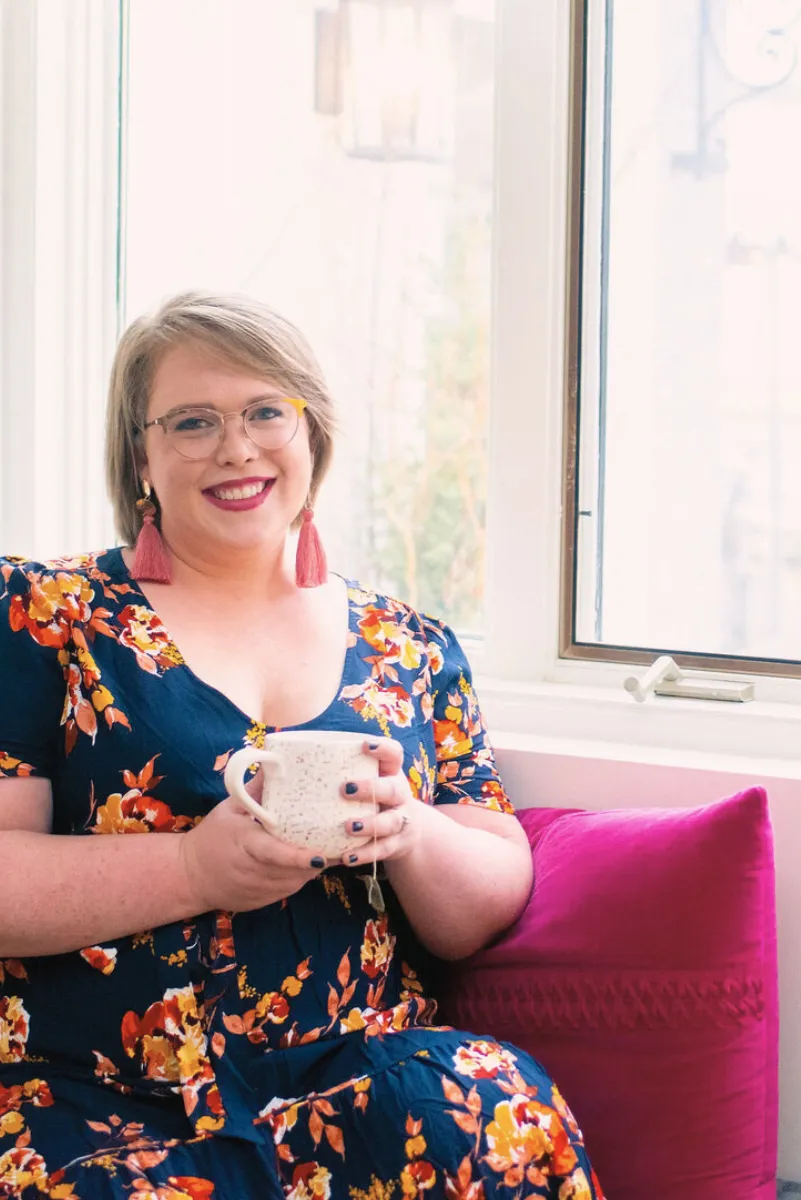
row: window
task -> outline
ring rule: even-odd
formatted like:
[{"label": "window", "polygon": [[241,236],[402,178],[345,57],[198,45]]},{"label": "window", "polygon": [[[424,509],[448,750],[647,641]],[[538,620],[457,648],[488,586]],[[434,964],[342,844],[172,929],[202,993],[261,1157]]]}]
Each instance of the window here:
[{"label": "window", "polygon": [[573,185],[574,223],[573,359],[580,386],[569,420],[578,424],[576,487],[567,494],[567,579],[563,645],[569,657],[632,658],[631,648],[689,653],[745,670],[798,674],[801,655],[801,358],[796,316],[801,309],[801,168],[794,150],[801,127],[801,4],[774,0],[590,0],[576,7],[576,134],[584,148]]},{"label": "window", "polygon": [[[0,146],[6,189],[0,203],[0,547],[39,558],[112,544],[102,469],[103,408],[117,325],[188,284],[256,290],[299,323],[321,358],[345,417],[338,464],[323,497],[321,524],[336,567],[446,616],[465,635],[491,726],[507,733],[742,752],[796,755],[801,691],[793,673],[791,587],[794,474],[782,458],[784,571],[769,598],[782,600],[781,643],[706,641],[712,623],[746,595],[751,633],[768,610],[764,558],[747,559],[749,588],[721,592],[723,526],[676,521],[699,544],[654,550],[669,520],[688,506],[701,477],[720,513],[720,454],[689,470],[697,450],[685,403],[646,425],[659,406],[638,402],[628,351],[645,359],[662,334],[649,315],[665,282],[649,266],[652,302],[632,300],[632,263],[656,227],[647,205],[638,223],[623,184],[653,189],[665,231],[669,187],[683,187],[688,203],[724,187],[723,216],[752,211],[731,192],[734,167],[694,175],[692,104],[656,115],[637,102],[639,78],[646,93],[662,51],[677,62],[677,87],[701,76],[685,45],[702,43],[694,15],[744,14],[763,10],[717,0],[703,9],[683,0],[669,37],[648,26],[656,7],[561,0],[302,0],[102,5],[35,0],[11,8],[0,32],[3,77]],[[716,268],[726,298],[713,313],[729,331],[710,384],[721,439],[734,446],[733,383],[778,364],[780,407],[748,410],[755,479],[774,479],[760,464],[771,412],[781,415],[781,447],[794,443],[788,293],[795,267],[781,255],[779,358],[767,354],[757,261]],[[757,684],[757,702],[786,701],[778,715],[762,703],[741,706],[662,701],[637,708],[622,690],[622,678],[657,649],[695,651],[697,666],[717,655],[737,675],[742,653],[777,657]],[[757,92],[716,76],[707,49],[705,95],[711,104],[713,74],[724,91],[705,144],[709,150],[747,113],[791,101],[798,74]],[[632,105],[652,132],[640,139],[662,174],[616,158]],[[771,9],[767,59],[775,66],[796,33],[789,8]],[[757,209],[760,220],[793,217],[792,155],[784,154],[785,187]],[[626,344],[626,321],[648,322],[653,345]],[[657,571],[678,602],[657,608],[649,575]],[[633,548],[626,558],[611,515],[628,522]],[[684,358],[662,361],[674,394]],[[709,268],[709,255],[682,267],[691,282]],[[706,547],[718,584],[692,565]],[[666,126],[674,127],[669,171],[661,149]],[[563,420],[564,395],[578,391],[580,400]],[[639,541],[635,522],[660,514]],[[580,495],[563,490],[579,465]],[[692,641],[685,634],[696,607],[701,615]],[[393,11],[392,37],[376,15]],[[667,463],[667,415],[676,451]]]},{"label": "window", "polygon": [[489,392],[493,164],[494,0],[236,0],[172,0],[137,0],[126,7],[123,146],[124,157],[122,306],[125,322],[169,294],[195,286],[254,293],[297,323],[321,360],[344,422],[334,469],[321,495],[320,519],[331,562],[342,571],[436,613],[470,634],[483,628],[486,450]]}]

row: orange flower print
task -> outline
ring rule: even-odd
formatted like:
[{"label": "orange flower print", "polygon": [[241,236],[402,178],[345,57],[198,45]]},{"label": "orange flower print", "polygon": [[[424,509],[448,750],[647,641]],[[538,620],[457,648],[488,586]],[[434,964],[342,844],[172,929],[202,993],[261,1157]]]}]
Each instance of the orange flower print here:
[{"label": "orange flower print", "polygon": [[355,607],[364,609],[371,605],[376,605],[378,598],[377,593],[373,591],[369,591],[358,586],[352,586],[348,588],[348,595]]},{"label": "orange flower print", "polygon": [[59,571],[49,575],[34,573],[27,576],[30,586],[27,596],[11,595],[9,614],[11,628],[16,632],[27,630],[31,637],[40,645],[58,649],[64,648],[70,639],[72,625],[77,622],[88,622],[91,617],[92,586],[87,580],[79,575]]},{"label": "orange flower print", "polygon": [[472,1079],[496,1079],[500,1073],[507,1073],[514,1070],[517,1056],[494,1042],[483,1040],[476,1040],[459,1047],[453,1058],[455,1068],[458,1073]]},{"label": "orange flower print", "polygon": [[415,798],[429,804],[433,801],[436,772],[429,762],[427,750],[425,746],[421,744],[419,757],[415,757],[407,776],[411,791]]},{"label": "orange flower print", "polygon": [[416,1157],[420,1157],[427,1149],[427,1144],[422,1134],[422,1120],[416,1120],[409,1114],[406,1122],[405,1131],[408,1136],[405,1146],[405,1151],[407,1158],[412,1159]]},{"label": "orange flower print", "polygon": [[583,1136],[574,1115],[558,1089],[555,1085],[552,1085],[551,1098],[551,1103],[554,1109],[567,1125],[573,1135],[583,1142]]},{"label": "orange flower print", "polygon": [[116,967],[117,949],[112,947],[107,949],[100,946],[94,946],[80,950],[80,956],[92,967],[105,975],[110,975]]},{"label": "orange flower print", "polygon": [[119,1070],[109,1058],[97,1050],[93,1050],[92,1052],[96,1060],[96,1065],[94,1071],[95,1076],[107,1082],[109,1078],[119,1075]]},{"label": "orange flower print", "polygon": [[292,1173],[290,1190],[285,1190],[286,1200],[330,1200],[331,1190],[331,1175],[328,1169],[314,1162],[297,1165]]},{"label": "orange flower print", "polygon": [[34,772],[34,767],[14,757],[0,749],[0,778],[7,777],[26,777],[31,776]]},{"label": "orange flower print", "polygon": [[[486,732],[473,688],[462,673],[455,688],[447,693],[447,703],[441,713],[441,721],[435,722],[435,739],[438,746],[443,745],[443,753],[437,757],[454,757],[458,754],[466,753],[471,749],[474,739],[486,738]],[[458,743],[463,741],[468,744],[462,749],[457,749]],[[442,726],[438,735],[436,731],[437,724]]]},{"label": "orange flower print", "polygon": [[432,1188],[436,1182],[436,1171],[431,1163],[423,1160],[419,1160],[408,1164],[401,1172],[401,1184],[403,1196],[413,1200],[423,1192]]},{"label": "orange flower print", "polygon": [[267,1123],[276,1144],[280,1145],[288,1132],[294,1128],[297,1122],[301,1102],[294,1099],[286,1099],[279,1097],[274,1097],[258,1114],[257,1123]]},{"label": "orange flower print", "polygon": [[20,998],[13,996],[0,996],[0,1063],[8,1064],[23,1060],[30,1031],[29,1016]]},{"label": "orange flower print", "polygon": [[0,1139],[9,1136],[13,1136],[21,1134],[25,1128],[25,1120],[22,1114],[18,1109],[14,1109],[0,1116]]},{"label": "orange flower print", "polygon": [[365,931],[360,953],[362,972],[373,980],[380,974],[386,975],[392,961],[396,940],[395,936],[389,934],[389,918],[385,915],[376,920],[371,918],[366,922]]},{"label": "orange flower print", "polygon": [[[233,913],[219,910],[215,915],[215,923],[214,932],[210,940],[209,952],[212,960],[222,959],[235,960],[235,951],[232,920]],[[212,969],[221,970],[228,970],[228,964],[222,964]]]},{"label": "orange flower print", "polygon": [[[236,1013],[224,1014],[222,1020],[228,1032],[237,1035],[246,1034],[249,1041],[254,1044],[261,1044],[269,1039],[264,1027],[270,1024],[280,1025],[286,1022],[290,1014],[290,999],[299,995],[303,988],[303,982],[313,974],[309,967],[309,958],[297,965],[295,975],[288,976],[283,980],[280,990],[266,993],[259,998],[255,1006],[243,1012],[241,1016]],[[245,983],[245,975],[240,976],[240,996],[244,999],[257,994],[254,989]]]},{"label": "orange flower print", "polygon": [[35,1187],[40,1194],[54,1200],[78,1200],[74,1193],[74,1185],[53,1182],[57,1176],[49,1177],[45,1160],[31,1147],[18,1146],[0,1155],[0,1196],[14,1197],[22,1195],[24,1189]]},{"label": "orange flower print", "polygon": [[402,623],[401,614],[379,608],[367,608],[365,614],[358,623],[359,632],[368,645],[376,651],[381,661],[379,666],[382,670],[388,665],[397,665],[404,669],[414,670],[419,667],[426,649],[425,644],[415,639]]},{"label": "orange flower print", "polygon": [[275,1024],[281,1024],[285,1022],[289,1014],[290,1008],[289,1003],[285,995],[280,992],[271,992],[263,995],[258,1002],[254,1011],[256,1020],[262,1022],[269,1022]]},{"label": "orange flower print", "polygon": [[129,770],[123,771],[123,780],[129,790],[124,793],[113,793],[94,813],[94,822],[90,827],[91,833],[104,834],[162,832],[179,832],[192,827],[200,819],[182,815],[176,816],[167,805],[147,793],[161,784],[164,777],[154,775],[154,765],[158,754],[137,774]]},{"label": "orange flower print", "polygon": [[13,977],[21,981],[28,982],[27,970],[20,959],[0,959],[0,985],[4,982],[6,975]]},{"label": "orange flower print", "polygon": [[469,754],[473,744],[471,738],[465,734],[461,726],[454,719],[446,719],[433,721],[434,735],[438,760],[445,759],[452,759]]},{"label": "orange flower print", "polygon": [[439,674],[444,666],[444,657],[441,649],[435,642],[429,642],[426,646],[429,666],[434,675]]},{"label": "orange flower print", "polygon": [[354,1106],[357,1110],[364,1111],[367,1109],[369,1101],[369,1092],[372,1082],[371,1077],[364,1077],[353,1081],[354,1100]]},{"label": "orange flower print", "polygon": [[[71,752],[77,740],[79,730],[89,736],[94,744],[98,728],[97,717],[92,704],[83,694],[81,668],[75,663],[67,662],[64,671],[67,688],[62,719],[65,730],[66,754]],[[68,658],[67,652],[63,651],[64,656]]]},{"label": "orange flower print", "polygon": [[[487,810],[500,812],[509,814],[514,812],[514,807],[509,799],[503,786],[498,779],[485,781],[481,784],[479,805]],[[472,801],[476,803],[477,797]]]},{"label": "orange flower print", "polygon": [[120,643],[132,651],[140,668],[152,674],[159,675],[159,669],[165,670],[183,664],[183,659],[156,614],[143,605],[128,605],[118,614],[118,623],[122,631],[119,638]]},{"label": "orange flower print", "polygon": [[31,1079],[20,1085],[13,1085],[8,1088],[0,1084],[0,1118],[10,1112],[19,1110],[24,1103],[31,1103],[36,1107],[50,1107],[53,1103],[53,1098],[49,1086],[45,1081],[38,1079]]},{"label": "orange flower print", "polygon": [[152,1004],[141,1018],[130,1010],[122,1020],[121,1041],[128,1057],[138,1060],[144,1076],[149,1079],[181,1084],[186,1111],[190,1115],[197,1106],[201,1091],[205,1091],[205,1102],[213,1115],[201,1117],[195,1124],[199,1132],[214,1131],[224,1124],[221,1101],[208,1055],[208,1047],[192,985],[181,988],[169,989],[162,1000]]},{"label": "orange flower print", "polygon": [[97,810],[96,822],[91,831],[99,834],[114,833],[177,832],[192,826],[195,822],[193,818],[175,815],[167,805],[146,795],[136,788],[124,794],[116,793],[108,797],[106,803]]},{"label": "orange flower print", "polygon": [[414,708],[407,692],[401,686],[383,687],[370,678],[363,683],[346,686],[340,691],[340,699],[351,703],[352,708],[366,720],[376,720],[386,736],[390,736],[390,724],[400,728],[410,728],[414,718]]},{"label": "orange flower print", "polygon": [[143,1179],[136,1179],[132,1185],[131,1200],[209,1200],[213,1195],[216,1186],[212,1181],[196,1177],[170,1176],[166,1185],[152,1185]]},{"label": "orange flower print", "polygon": [[414,1119],[410,1113],[406,1121],[405,1129],[407,1136],[405,1144],[405,1154],[410,1161],[401,1173],[400,1180],[403,1196],[409,1200],[413,1200],[436,1184],[436,1171],[432,1164],[421,1157],[427,1151],[427,1143],[422,1133],[423,1121]]},{"label": "orange flower print", "polygon": [[[98,728],[97,714],[102,714],[109,729],[117,722],[130,729],[130,723],[124,713],[115,707],[113,694],[101,683],[101,673],[89,648],[84,628],[75,626],[72,632],[72,649],[61,648],[58,657],[63,669],[67,687],[62,723],[65,727],[66,750],[68,755],[75,745],[79,731],[91,737],[94,743]],[[115,636],[100,616],[110,615],[106,609],[95,609],[88,627],[93,637],[98,630],[108,636]]]},{"label": "orange flower print", "polygon": [[205,1200],[213,1195],[215,1185],[212,1181],[195,1177],[177,1177],[171,1176],[168,1181],[173,1187],[180,1190],[174,1200]]},{"label": "orange flower print", "polygon": [[[65,727],[66,753],[70,753],[76,743],[79,731],[91,737],[94,743],[98,728],[98,714],[102,714],[106,724],[110,729],[116,722],[130,729],[130,724],[125,714],[114,706],[114,696],[101,682],[101,673],[89,649],[84,630],[76,626],[73,630],[73,650],[61,649],[58,656],[64,671],[66,686],[65,704],[61,722]],[[96,618],[99,613],[107,610],[95,610],[91,624],[111,636],[104,622]]]},{"label": "orange flower print", "polygon": [[54,1104],[52,1094],[47,1083],[39,1079],[32,1079],[21,1085],[13,1085],[9,1089],[0,1084],[0,1138],[19,1135],[25,1130],[25,1120],[21,1110],[24,1104],[30,1104],[36,1107],[50,1107]]},{"label": "orange flower print", "polygon": [[449,1200],[485,1200],[484,1182],[481,1178],[473,1180],[473,1166],[470,1155],[466,1155],[460,1164],[455,1177],[445,1172],[444,1176],[445,1188],[445,1197]]},{"label": "orange flower print", "polygon": [[483,730],[483,744],[475,752],[473,758],[474,763],[477,769],[482,768],[495,772],[494,755],[487,732]]},{"label": "orange flower print", "polygon": [[518,1094],[497,1104],[494,1111],[494,1119],[486,1125],[485,1136],[489,1150],[484,1159],[492,1170],[504,1174],[504,1184],[509,1187],[518,1187],[525,1177],[535,1184],[541,1183],[542,1175],[541,1166],[547,1166],[551,1174],[569,1175],[577,1165],[577,1157],[562,1123],[554,1111],[523,1094]]},{"label": "orange flower print", "polygon": [[[186,1039],[179,1014],[179,1020],[171,1020],[166,1006],[171,997],[169,991],[164,1001],[156,1002],[148,1008],[142,1018],[130,1010],[124,1017],[121,1029],[123,1047],[129,1058],[139,1058],[143,1073],[146,1078],[176,1083],[180,1081],[180,1071],[175,1049]],[[195,1040],[196,1062],[200,1061],[200,1047]]]},{"label": "orange flower print", "polygon": [[[592,1193],[588,1179],[583,1169],[579,1167],[562,1183],[559,1193],[559,1200],[592,1200]],[[603,1200],[602,1192],[597,1191],[598,1200]]]},{"label": "orange flower print", "polygon": [[97,565],[97,555],[93,553],[80,553],[73,555],[64,555],[48,560],[48,568],[66,571],[75,571],[82,570],[100,575]]}]

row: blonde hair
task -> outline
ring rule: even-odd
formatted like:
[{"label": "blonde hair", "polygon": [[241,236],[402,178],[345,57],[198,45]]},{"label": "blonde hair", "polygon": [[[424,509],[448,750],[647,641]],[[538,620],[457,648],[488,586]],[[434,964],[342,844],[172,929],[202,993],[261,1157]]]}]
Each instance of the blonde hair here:
[{"label": "blonde hair", "polygon": [[136,540],[140,524],[135,503],[141,497],[140,468],[142,457],[141,437],[154,376],[160,359],[170,347],[196,341],[230,364],[275,381],[290,394],[305,399],[313,467],[309,499],[313,503],[332,459],[335,419],[332,401],[321,370],[306,339],[294,325],[261,302],[245,296],[194,292],[182,293],[166,301],[154,314],[137,318],[123,334],[116,349],[111,372],[107,406],[105,462],[107,489],[112,504],[117,531],[129,546]]}]

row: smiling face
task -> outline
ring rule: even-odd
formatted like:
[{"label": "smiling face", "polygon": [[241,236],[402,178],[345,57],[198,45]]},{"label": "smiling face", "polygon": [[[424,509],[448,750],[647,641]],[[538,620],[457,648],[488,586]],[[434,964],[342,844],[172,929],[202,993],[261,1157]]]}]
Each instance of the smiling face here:
[{"label": "smiling face", "polygon": [[[209,457],[197,461],[184,458],[174,448],[159,425],[146,429],[143,442],[144,458],[139,473],[153,488],[160,508],[162,531],[169,546],[182,557],[206,559],[229,558],[232,552],[254,553],[262,549],[282,550],[288,532],[308,497],[312,471],[312,460],[307,419],[301,416],[294,438],[278,450],[261,449],[246,434],[237,416],[226,419],[224,436]],[[165,353],[154,374],[146,418],[149,422],[186,405],[213,408],[222,413],[240,411],[256,400],[285,397],[287,390],[271,379],[260,378],[222,361],[197,342],[174,346]]]}]

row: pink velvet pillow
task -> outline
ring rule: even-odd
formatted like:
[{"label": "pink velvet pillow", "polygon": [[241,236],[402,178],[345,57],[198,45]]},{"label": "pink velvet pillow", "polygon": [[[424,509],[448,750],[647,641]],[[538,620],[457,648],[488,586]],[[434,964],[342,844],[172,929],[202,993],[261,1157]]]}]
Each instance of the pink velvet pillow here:
[{"label": "pink velvet pillow", "polygon": [[524,915],[500,942],[452,971],[443,1003],[443,1017],[459,1027],[514,1042],[545,1064],[582,1125],[591,1158],[609,1200],[775,1200],[777,1132],[777,998],[773,846],[765,791],[756,787],[720,802],[694,809],[586,811],[535,808],[518,813],[532,845],[536,886]]}]

